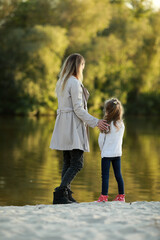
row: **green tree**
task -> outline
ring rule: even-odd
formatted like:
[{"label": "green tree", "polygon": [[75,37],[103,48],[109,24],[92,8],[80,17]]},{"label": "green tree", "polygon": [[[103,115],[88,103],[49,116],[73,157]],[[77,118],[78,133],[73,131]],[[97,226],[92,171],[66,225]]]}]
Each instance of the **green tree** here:
[{"label": "green tree", "polygon": [[17,9],[18,4],[22,1],[20,0],[0,0],[0,26],[2,26],[6,21],[9,17],[10,15],[14,13],[15,9]]},{"label": "green tree", "polygon": [[54,112],[52,111],[56,109],[54,89],[64,53],[68,45],[68,42],[65,29],[58,27],[44,26],[37,26],[27,29],[17,28],[5,33],[4,37],[1,41],[0,58],[1,73],[2,73],[0,80],[0,96],[1,100],[0,108],[1,112],[24,113],[28,113],[33,112],[33,114]]},{"label": "green tree", "polygon": [[160,17],[159,12],[153,11],[151,0],[122,0],[118,1],[114,0],[84,0],[80,1],[62,0],[29,0],[25,1],[19,0],[14,0],[8,1],[0,0],[0,69],[1,73],[0,80],[0,112],[29,113],[27,112],[42,113],[56,109],[56,102],[54,92],[55,85],[62,62],[67,55],[74,52],[80,52],[86,58],[86,68],[84,74],[84,80],[91,93],[90,102],[90,110],[96,112],[101,112],[100,106],[102,106],[105,99],[112,96],[118,97],[127,108],[128,113],[141,113],[143,107],[143,114],[150,112],[159,113],[157,106],[159,97],[159,83],[160,75],[159,71],[160,57],[160,33],[159,29]]},{"label": "green tree", "polygon": [[28,0],[20,3],[15,12],[13,17],[7,23],[8,27],[32,27],[35,25],[48,25],[60,26],[66,29],[70,42],[70,46],[71,51],[79,49],[82,44],[89,42],[91,38],[96,36],[97,32],[102,30],[109,24],[110,14],[109,1],[103,0],[98,1],[94,0],[87,0],[83,1],[75,0],[74,1],[70,0],[61,1],[53,0]]}]

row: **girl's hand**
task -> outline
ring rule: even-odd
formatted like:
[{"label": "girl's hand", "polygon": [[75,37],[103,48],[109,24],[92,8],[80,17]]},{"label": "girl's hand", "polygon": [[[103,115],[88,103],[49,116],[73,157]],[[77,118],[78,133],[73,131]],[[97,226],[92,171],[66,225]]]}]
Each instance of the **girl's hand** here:
[{"label": "girl's hand", "polygon": [[97,126],[101,131],[108,131],[108,126],[109,126],[111,125],[107,124],[106,120],[99,120]]}]

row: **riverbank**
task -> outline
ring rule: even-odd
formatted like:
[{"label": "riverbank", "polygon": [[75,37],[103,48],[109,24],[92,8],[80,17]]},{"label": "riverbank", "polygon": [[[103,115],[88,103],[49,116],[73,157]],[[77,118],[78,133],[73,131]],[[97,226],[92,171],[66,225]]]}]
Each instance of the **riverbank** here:
[{"label": "riverbank", "polygon": [[160,239],[160,202],[142,202],[124,203],[118,202],[96,203],[86,203],[63,205],[41,205],[29,206],[29,205],[20,207],[12,206],[0,207],[0,240],[6,240],[10,239],[15,240],[31,240],[42,239],[49,240],[53,239],[58,240],[76,240],[81,239],[88,240],[93,239],[97,240],[109,239],[120,240],[124,239],[128,240],[132,239],[141,240],[156,240]]}]

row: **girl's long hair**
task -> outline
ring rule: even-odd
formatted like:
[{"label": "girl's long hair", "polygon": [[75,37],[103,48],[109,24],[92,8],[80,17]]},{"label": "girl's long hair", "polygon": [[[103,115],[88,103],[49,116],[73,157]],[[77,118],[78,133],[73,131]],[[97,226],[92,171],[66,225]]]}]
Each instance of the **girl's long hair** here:
[{"label": "girl's long hair", "polygon": [[66,59],[63,64],[59,75],[59,79],[56,86],[56,92],[57,94],[59,90],[63,91],[65,87],[66,83],[68,79],[71,75],[75,76],[76,78],[82,82],[83,80],[83,75],[81,71],[80,70],[80,66],[83,61],[85,62],[85,61],[82,55],[78,54],[79,53],[75,53],[70,55],[69,55]]},{"label": "girl's long hair", "polygon": [[[109,125],[113,120],[114,127],[115,126],[118,130],[119,128],[117,124],[118,121],[122,120],[123,114],[123,108],[121,102],[116,98],[110,98],[112,99],[107,100],[104,105],[104,120],[106,120]],[[110,126],[108,130],[106,133],[109,133],[110,131]]]}]

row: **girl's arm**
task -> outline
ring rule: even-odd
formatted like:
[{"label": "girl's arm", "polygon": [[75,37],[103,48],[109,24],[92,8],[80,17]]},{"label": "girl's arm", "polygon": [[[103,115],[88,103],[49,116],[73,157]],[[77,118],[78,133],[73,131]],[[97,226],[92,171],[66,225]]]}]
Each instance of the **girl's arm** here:
[{"label": "girl's arm", "polygon": [[99,136],[98,141],[101,152],[102,151],[105,139],[105,135],[107,134],[104,133],[100,133]]}]

